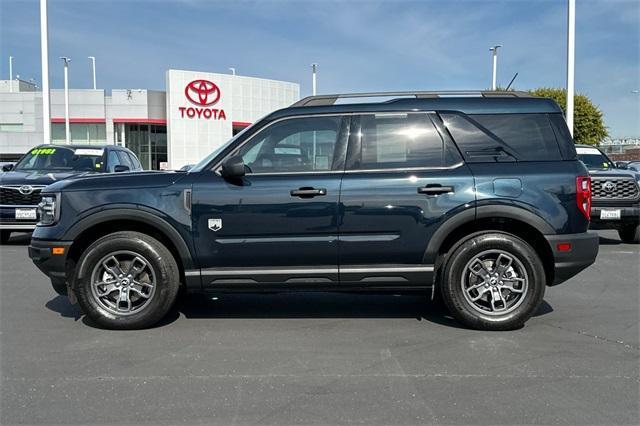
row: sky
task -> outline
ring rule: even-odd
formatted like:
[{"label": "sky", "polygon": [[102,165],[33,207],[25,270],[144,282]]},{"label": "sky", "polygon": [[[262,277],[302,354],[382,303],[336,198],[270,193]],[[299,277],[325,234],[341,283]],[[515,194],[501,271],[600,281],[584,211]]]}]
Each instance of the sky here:
[{"label": "sky", "polygon": [[[290,1],[110,0],[49,0],[49,53],[51,88],[63,87],[61,55],[70,57],[70,88],[91,88],[91,68],[87,56],[96,56],[98,88],[137,88],[165,90],[165,71],[170,68],[229,73],[228,67],[235,67],[238,74],[300,83],[302,97],[311,93],[311,62],[318,63],[318,93],[363,91],[485,89],[491,86],[491,45],[502,44],[498,60],[498,84],[505,87],[517,71],[514,88],[563,87],[566,82],[566,0],[472,0],[368,1],[354,0]],[[611,137],[640,137],[640,92],[640,54],[640,0],[576,0],[576,90],[588,96],[602,109]],[[0,0],[0,78],[8,79],[8,56],[14,56],[14,74],[41,82],[39,2],[35,0]]]}]

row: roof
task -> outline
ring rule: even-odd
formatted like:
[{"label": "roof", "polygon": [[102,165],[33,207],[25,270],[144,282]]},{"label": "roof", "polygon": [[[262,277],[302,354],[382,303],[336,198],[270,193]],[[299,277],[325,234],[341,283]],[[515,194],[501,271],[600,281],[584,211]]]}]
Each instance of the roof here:
[{"label": "roof", "polygon": [[[385,96],[392,97],[392,99],[381,102],[351,103],[334,104],[337,99],[346,98],[368,98],[370,94],[338,95],[328,95],[306,98],[294,104],[290,107],[272,113],[268,118],[275,119],[292,115],[324,114],[329,113],[367,113],[401,111],[456,111],[468,114],[496,114],[519,113],[561,113],[562,111],[553,99],[521,95],[519,91],[517,95],[503,95],[502,93],[494,95],[488,95],[484,92],[479,96],[470,96],[463,92],[459,94],[452,92],[445,92],[447,96],[427,95],[434,92],[419,92],[411,93],[397,92],[382,94],[373,94],[373,96]],[[397,93],[406,96],[393,98]],[[422,97],[420,93],[428,93]]]}]

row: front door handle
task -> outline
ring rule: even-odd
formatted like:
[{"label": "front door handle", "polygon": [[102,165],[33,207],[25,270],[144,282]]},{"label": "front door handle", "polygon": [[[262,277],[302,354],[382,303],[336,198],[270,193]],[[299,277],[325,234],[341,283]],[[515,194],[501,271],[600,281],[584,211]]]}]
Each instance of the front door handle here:
[{"label": "front door handle", "polygon": [[453,186],[443,186],[439,184],[429,184],[425,186],[417,188],[417,192],[420,194],[432,195],[436,195],[450,193],[456,192],[455,191]]},{"label": "front door handle", "polygon": [[324,188],[318,188],[318,189],[310,187],[301,187],[303,188],[295,189],[290,191],[290,195],[294,197],[307,198],[312,198],[318,196],[323,196],[327,194],[327,190]]}]

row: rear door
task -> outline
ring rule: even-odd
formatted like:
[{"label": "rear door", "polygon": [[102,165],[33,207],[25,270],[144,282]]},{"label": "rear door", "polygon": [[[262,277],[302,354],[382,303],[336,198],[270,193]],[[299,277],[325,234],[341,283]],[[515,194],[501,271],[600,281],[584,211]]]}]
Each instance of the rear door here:
[{"label": "rear door", "polygon": [[402,113],[365,114],[353,117],[348,150],[346,169],[341,188],[341,216],[339,242],[339,269],[341,283],[374,286],[431,285],[434,265],[424,263],[423,259],[431,237],[444,221],[456,213],[473,208],[475,196],[472,176],[435,113]]}]

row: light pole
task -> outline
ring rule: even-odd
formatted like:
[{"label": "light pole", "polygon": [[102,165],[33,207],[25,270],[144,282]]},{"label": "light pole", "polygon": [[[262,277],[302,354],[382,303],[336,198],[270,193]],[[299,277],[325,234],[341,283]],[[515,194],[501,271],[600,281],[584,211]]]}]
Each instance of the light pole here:
[{"label": "light pole", "polygon": [[233,67],[229,67],[228,69],[230,70],[233,76],[237,75],[236,74],[236,69]]},{"label": "light pole", "polygon": [[70,132],[69,109],[69,102],[68,79],[68,65],[71,59],[67,57],[60,57],[64,63],[64,90],[65,112],[65,135],[66,143],[69,144],[71,143],[70,138]]},{"label": "light pole", "polygon": [[312,95],[316,96],[317,92],[317,68],[318,64],[317,63],[313,63],[311,64],[312,70]]},{"label": "light pole", "polygon": [[497,44],[499,45],[495,45],[489,49],[492,53],[493,62],[492,73],[492,89],[494,92],[497,88],[497,58],[498,48],[502,47],[502,45]]},{"label": "light pole", "polygon": [[96,74],[95,57],[93,56],[88,56],[88,59],[90,59],[92,63],[92,68],[93,86],[93,90],[95,90],[97,89],[96,80]]},{"label": "light pole", "polygon": [[13,56],[9,56],[9,91],[12,92],[13,90]]},{"label": "light pole", "polygon": [[41,48],[42,87],[43,122],[43,142],[47,144],[51,143],[51,131],[50,108],[49,74],[48,41],[48,37],[47,0],[40,0]]},{"label": "light pole", "polygon": [[572,137],[574,133],[574,76],[575,54],[575,0],[568,0],[568,7],[567,38],[567,88],[566,111],[566,120],[568,128]]}]

